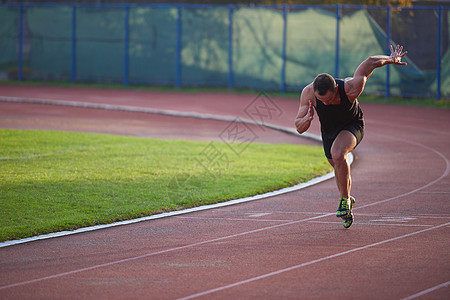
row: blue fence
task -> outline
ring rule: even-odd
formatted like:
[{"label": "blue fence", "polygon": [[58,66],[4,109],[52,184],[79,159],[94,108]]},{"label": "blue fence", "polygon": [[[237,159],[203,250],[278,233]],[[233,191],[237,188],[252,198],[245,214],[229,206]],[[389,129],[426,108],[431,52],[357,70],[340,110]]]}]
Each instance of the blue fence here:
[{"label": "blue fence", "polygon": [[338,77],[349,77],[363,60],[370,55],[389,54],[389,44],[403,44],[408,51],[407,67],[392,66],[376,70],[366,86],[366,93],[385,95],[388,99],[391,95],[445,98],[450,97],[449,6],[431,7],[354,6],[350,5],[314,6],[283,5],[279,6],[257,6],[157,5],[85,5],[31,4],[0,4],[0,75],[20,80],[33,79],[52,80],[120,82],[124,84],[142,84],[182,86],[225,86],[231,88],[249,88],[286,91],[299,90],[312,81],[316,74],[326,72]]}]

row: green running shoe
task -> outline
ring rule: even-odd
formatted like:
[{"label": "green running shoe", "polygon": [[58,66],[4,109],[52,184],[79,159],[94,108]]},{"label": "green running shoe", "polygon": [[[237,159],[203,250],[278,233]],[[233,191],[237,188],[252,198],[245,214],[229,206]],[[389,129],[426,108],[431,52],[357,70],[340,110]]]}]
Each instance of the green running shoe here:
[{"label": "green running shoe", "polygon": [[350,227],[352,224],[354,220],[354,215],[353,217],[352,209],[354,205],[355,201],[355,198],[351,196],[350,197],[350,209],[348,215],[342,217],[343,221],[343,225],[346,229]]},{"label": "green running shoe", "polygon": [[350,211],[350,209],[351,201],[348,199],[342,197],[340,200],[338,209],[336,213],[336,217],[343,217],[348,215]]}]

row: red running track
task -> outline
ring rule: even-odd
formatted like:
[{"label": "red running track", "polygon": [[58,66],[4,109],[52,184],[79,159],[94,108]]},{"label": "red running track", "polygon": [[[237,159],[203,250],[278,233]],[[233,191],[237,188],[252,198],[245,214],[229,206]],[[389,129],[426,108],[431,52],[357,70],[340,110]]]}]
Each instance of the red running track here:
[{"label": "red running track", "polygon": [[[356,197],[355,222],[347,231],[334,215],[337,204],[337,193],[334,181],[330,180],[302,190],[252,202],[57,238],[38,241],[0,248],[0,299],[277,299],[448,299],[450,276],[450,184],[449,176],[450,164],[450,114],[448,110],[361,103],[366,119],[366,136],[354,154],[356,159],[352,166],[353,185],[352,194]],[[71,130],[155,137],[218,139],[227,122],[181,118],[149,114],[32,104],[0,102],[0,128],[49,129]],[[89,89],[0,86],[0,96],[99,103],[195,112],[246,118],[250,110],[256,107],[257,95],[242,95],[205,93],[195,94]],[[270,99],[278,110],[264,121],[291,128],[298,107],[297,99]],[[303,139],[258,126],[253,126],[261,142],[304,143]],[[315,120],[310,131],[318,134],[318,124]]]}]

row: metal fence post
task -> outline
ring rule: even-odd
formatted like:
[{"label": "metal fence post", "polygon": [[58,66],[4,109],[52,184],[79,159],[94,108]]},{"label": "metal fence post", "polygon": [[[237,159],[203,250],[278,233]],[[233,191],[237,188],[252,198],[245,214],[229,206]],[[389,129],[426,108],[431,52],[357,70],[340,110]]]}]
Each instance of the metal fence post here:
[{"label": "metal fence post", "polygon": [[[387,23],[386,42],[386,55],[390,55],[390,50],[391,30],[391,7],[387,6]],[[390,98],[390,70],[389,65],[386,65],[386,74],[385,93],[385,98],[388,99]]]},{"label": "metal fence post", "polygon": [[182,38],[182,6],[178,4],[177,11],[177,30],[176,51],[176,73],[175,84],[176,88],[180,88],[181,86],[181,58]]},{"label": "metal fence post", "polygon": [[76,5],[72,5],[72,22],[71,43],[71,82],[75,84],[76,78]]},{"label": "metal fence post", "polygon": [[442,6],[439,6],[438,13],[438,34],[437,55],[437,100],[440,100],[441,96],[441,45],[442,25]]},{"label": "metal fence post", "polygon": [[285,93],[286,89],[286,85],[285,81],[286,77],[286,54],[287,34],[287,16],[288,8],[286,4],[284,4],[283,7],[283,31],[282,52],[282,60],[281,81],[281,92]]},{"label": "metal fence post", "polygon": [[339,75],[339,48],[340,30],[340,26],[341,10],[341,6],[342,5],[338,4],[336,6],[336,32],[335,51],[335,67],[334,76],[336,79]]},{"label": "metal fence post", "polygon": [[228,16],[229,23],[228,50],[228,86],[231,90],[234,86],[233,65],[233,7],[231,4],[229,7],[229,11]]},{"label": "metal fence post", "polygon": [[129,15],[130,7],[128,4],[125,8],[124,25],[124,66],[123,83],[126,87],[128,85],[129,81]]},{"label": "metal fence post", "polygon": [[23,77],[23,28],[23,22],[24,8],[24,4],[20,2],[19,13],[19,44],[18,63],[18,72],[17,76],[19,81],[22,81]]}]

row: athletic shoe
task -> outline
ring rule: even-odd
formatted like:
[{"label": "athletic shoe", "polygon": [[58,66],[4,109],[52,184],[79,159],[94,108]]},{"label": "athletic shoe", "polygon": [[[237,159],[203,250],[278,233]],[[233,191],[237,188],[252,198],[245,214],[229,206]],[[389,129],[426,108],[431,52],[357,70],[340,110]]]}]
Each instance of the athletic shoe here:
[{"label": "athletic shoe", "polygon": [[352,224],[354,220],[354,215],[353,217],[352,209],[354,205],[355,201],[355,198],[351,196],[350,197],[350,210],[347,216],[342,217],[343,221],[343,225],[345,229],[349,228]]},{"label": "athletic shoe", "polygon": [[350,200],[346,198],[342,197],[340,200],[338,209],[336,213],[336,217],[343,217],[349,214],[350,210],[351,200]]}]

